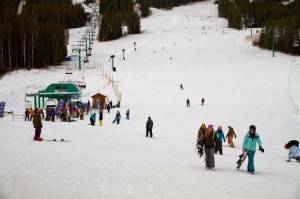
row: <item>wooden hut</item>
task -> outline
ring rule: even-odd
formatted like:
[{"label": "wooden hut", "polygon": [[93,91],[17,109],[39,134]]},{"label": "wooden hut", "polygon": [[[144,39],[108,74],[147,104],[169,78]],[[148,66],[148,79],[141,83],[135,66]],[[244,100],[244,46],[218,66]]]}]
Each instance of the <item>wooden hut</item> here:
[{"label": "wooden hut", "polygon": [[92,104],[93,108],[98,108],[102,107],[104,108],[105,103],[108,102],[107,98],[108,100],[107,96],[104,95],[100,93],[98,93],[92,96]]}]

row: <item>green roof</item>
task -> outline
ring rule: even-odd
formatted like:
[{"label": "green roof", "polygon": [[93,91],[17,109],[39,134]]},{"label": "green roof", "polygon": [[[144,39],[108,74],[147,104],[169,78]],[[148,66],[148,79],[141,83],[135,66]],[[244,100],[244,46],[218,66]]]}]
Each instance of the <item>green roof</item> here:
[{"label": "green roof", "polygon": [[52,83],[54,84],[50,84],[45,90],[42,90],[38,92],[40,97],[54,98],[58,99],[62,99],[79,98],[81,94],[81,92],[80,90],[75,84],[71,83]]}]

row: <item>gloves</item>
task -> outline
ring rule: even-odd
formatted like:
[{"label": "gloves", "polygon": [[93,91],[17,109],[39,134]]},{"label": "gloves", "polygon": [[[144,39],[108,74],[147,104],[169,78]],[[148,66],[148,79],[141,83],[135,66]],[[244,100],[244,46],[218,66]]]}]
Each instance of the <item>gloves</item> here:
[{"label": "gloves", "polygon": [[263,154],[264,152],[264,150],[260,145],[259,149]]}]

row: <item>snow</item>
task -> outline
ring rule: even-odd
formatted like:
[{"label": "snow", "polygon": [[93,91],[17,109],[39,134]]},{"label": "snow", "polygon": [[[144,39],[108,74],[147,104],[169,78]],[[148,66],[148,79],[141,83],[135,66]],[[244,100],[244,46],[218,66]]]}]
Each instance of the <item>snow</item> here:
[{"label": "snow", "polygon": [[[118,40],[109,42],[94,42],[91,60],[82,72],[74,69],[73,77],[65,77],[65,65],[44,70],[17,71],[4,76],[1,81],[0,101],[8,101],[7,109],[22,114],[24,110],[24,93],[37,91],[50,83],[70,78],[80,80],[83,73],[88,88],[84,92],[85,100],[94,92],[103,91],[114,97],[114,93],[112,87],[100,72],[100,66],[109,73],[111,69],[110,55],[115,54],[116,73],[111,73],[122,96],[120,111],[123,117],[119,126],[111,124],[117,109],[110,113],[104,113],[104,127],[88,126],[88,119],[72,123],[43,122],[42,137],[47,139],[58,138],[71,139],[68,143],[32,142],[33,132],[32,124],[23,122],[21,118],[13,120],[7,118],[0,120],[0,136],[4,140],[0,146],[0,199],[37,198],[41,199],[106,198],[189,198],[222,198],[239,199],[258,198],[299,199],[300,185],[299,163],[286,163],[287,153],[282,146],[291,139],[299,139],[300,124],[295,107],[299,106],[299,68],[300,58],[276,52],[275,57],[271,57],[273,52],[253,47],[246,38],[250,35],[250,30],[239,31],[227,28],[227,21],[217,17],[217,7],[211,2],[202,2],[165,11],[153,9],[153,15],[142,21],[143,34],[127,36]],[[195,146],[197,130],[203,121],[207,124],[222,125],[226,134],[228,124],[234,127],[237,137],[235,149],[224,146],[224,156],[216,156],[216,171],[205,170],[203,159],[197,157]],[[255,157],[256,175],[248,175],[245,163],[240,171],[236,171],[235,162],[240,154],[243,138],[250,124],[255,124],[263,142],[265,153],[257,152]],[[152,116],[154,123],[154,139],[145,139],[145,124],[148,116]],[[71,43],[77,42],[85,28],[70,30]],[[129,108],[131,112],[131,120],[125,121],[125,112]],[[187,97],[191,100],[191,108],[186,108],[185,103]],[[207,100],[203,107],[200,101],[203,96]],[[126,60],[122,61],[122,51],[124,47]],[[137,42],[137,51],[134,51],[133,42]],[[180,90],[179,84],[183,84],[184,90]]]}]

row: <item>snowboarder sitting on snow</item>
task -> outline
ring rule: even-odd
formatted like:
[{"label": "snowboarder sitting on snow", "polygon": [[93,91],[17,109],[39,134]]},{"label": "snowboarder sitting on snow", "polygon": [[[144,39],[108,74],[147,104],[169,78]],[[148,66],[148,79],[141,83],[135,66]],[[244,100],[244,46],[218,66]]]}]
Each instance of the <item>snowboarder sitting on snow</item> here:
[{"label": "snowboarder sitting on snow", "polygon": [[254,161],[254,157],[256,150],[256,144],[260,145],[259,146],[259,150],[264,153],[264,149],[263,149],[261,140],[259,136],[256,132],[256,128],[254,125],[250,125],[248,133],[245,135],[243,145],[243,153],[246,153],[248,157],[248,162],[247,171],[252,174],[256,173],[255,172]]},{"label": "snowboarder sitting on snow", "polygon": [[299,141],[295,140],[293,140],[289,141],[286,145],[285,143],[284,148],[289,150],[288,156],[288,160],[286,161],[291,162],[291,158],[298,160],[296,161],[300,162],[300,156]]},{"label": "snowboarder sitting on snow", "polygon": [[35,133],[34,138],[35,141],[42,141],[44,140],[40,137],[41,133],[42,125],[42,121],[41,116],[37,108],[36,108],[33,113],[32,115],[33,121],[33,125],[35,129]]},{"label": "snowboarder sitting on snow", "polygon": [[153,136],[152,132],[153,126],[153,122],[150,116],[149,116],[147,121],[146,124],[146,136],[147,138],[150,133],[150,138],[154,137]]},{"label": "snowboarder sitting on snow", "polygon": [[236,135],[233,128],[230,126],[228,126],[228,130],[229,129],[227,134],[226,137],[228,141],[228,143],[230,147],[234,147],[233,137],[237,138],[236,137]]},{"label": "snowboarder sitting on snow", "polygon": [[95,124],[96,117],[96,113],[92,113],[90,117],[90,122],[93,127]]},{"label": "snowboarder sitting on snow", "polygon": [[220,125],[215,133],[216,141],[215,153],[216,155],[218,151],[220,155],[223,155],[222,144],[222,139],[225,143],[226,142],[224,134],[222,130],[222,128]]}]

